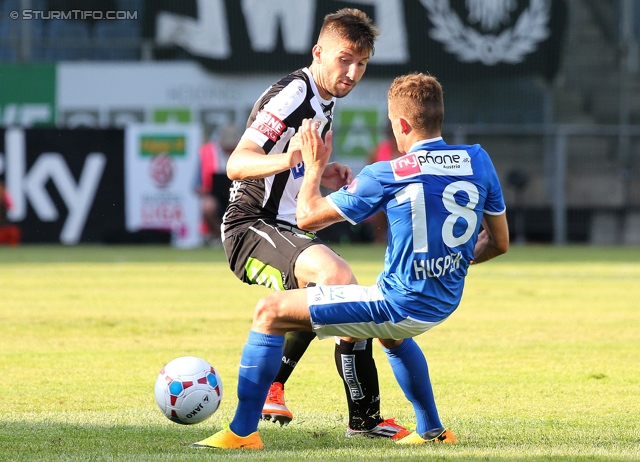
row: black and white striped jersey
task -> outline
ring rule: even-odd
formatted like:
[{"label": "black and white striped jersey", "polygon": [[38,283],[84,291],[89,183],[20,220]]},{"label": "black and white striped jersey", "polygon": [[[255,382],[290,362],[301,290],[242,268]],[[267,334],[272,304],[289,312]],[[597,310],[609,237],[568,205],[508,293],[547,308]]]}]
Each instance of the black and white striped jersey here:
[{"label": "black and white striped jersey", "polygon": [[[323,137],[331,127],[335,98],[328,100],[321,98],[309,69],[303,68],[288,75],[274,84],[264,92],[255,104],[249,117],[243,138],[253,141],[262,147],[266,154],[286,152],[288,144],[301,125],[303,119],[308,118],[320,123],[320,129]],[[223,218],[223,231],[224,235],[245,229],[258,219],[269,218],[295,225],[296,204],[304,173],[304,164],[302,162],[291,169],[263,179],[234,181],[230,189],[229,202]]]}]

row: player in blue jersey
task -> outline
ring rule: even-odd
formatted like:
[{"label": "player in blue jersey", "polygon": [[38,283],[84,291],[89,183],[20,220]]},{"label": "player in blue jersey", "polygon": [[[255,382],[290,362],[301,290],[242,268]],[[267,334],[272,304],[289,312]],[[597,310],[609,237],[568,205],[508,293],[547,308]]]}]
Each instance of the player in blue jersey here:
[{"label": "player in blue jersey", "polygon": [[484,262],[508,251],[509,240],[504,201],[497,174],[487,153],[478,145],[449,146],[440,137],[444,111],[442,89],[436,78],[418,73],[395,78],[388,93],[388,114],[402,157],[365,167],[350,185],[325,197],[320,192],[320,179],[331,152],[331,131],[323,142],[314,121],[305,119],[299,133],[306,170],[298,200],[296,216],[300,228],[315,231],[342,220],[357,223],[382,210],[388,215],[389,241],[383,270],[374,286],[347,285],[314,287],[275,293],[261,299],[256,306],[252,328],[241,358],[238,387],[239,406],[229,427],[194,445],[200,447],[261,449],[263,444],[257,429],[264,399],[279,366],[285,333],[294,330],[312,330],[321,338],[340,336],[356,339],[372,337],[379,338],[397,380],[416,413],[416,431],[398,440],[398,444],[423,444],[429,442],[456,443],[456,435],[441,424],[432,390],[426,359],[413,338],[444,321],[460,304],[465,277],[471,264]]}]

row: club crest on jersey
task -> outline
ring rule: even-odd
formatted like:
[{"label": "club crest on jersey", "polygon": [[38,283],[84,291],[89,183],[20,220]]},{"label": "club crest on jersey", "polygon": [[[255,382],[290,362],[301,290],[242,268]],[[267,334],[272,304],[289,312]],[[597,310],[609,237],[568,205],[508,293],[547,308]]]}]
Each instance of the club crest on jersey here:
[{"label": "club crest on jersey", "polygon": [[422,151],[412,152],[390,162],[395,179],[399,180],[423,174],[443,176],[468,176],[473,174],[471,163],[471,158],[466,150],[444,150],[442,151]]},{"label": "club crest on jersey", "polygon": [[251,125],[251,127],[257,130],[264,135],[268,137],[271,141],[276,142],[286,129],[287,128],[283,121],[274,115],[264,110],[258,113],[255,120]]}]

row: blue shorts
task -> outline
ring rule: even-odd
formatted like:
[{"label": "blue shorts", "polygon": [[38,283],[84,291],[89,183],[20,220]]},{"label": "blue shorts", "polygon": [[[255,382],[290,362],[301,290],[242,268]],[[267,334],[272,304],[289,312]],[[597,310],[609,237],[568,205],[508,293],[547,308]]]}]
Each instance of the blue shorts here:
[{"label": "blue shorts", "polygon": [[320,339],[335,336],[362,338],[401,339],[414,337],[425,332],[443,321],[430,322],[418,320],[412,317],[388,303],[377,286],[341,285],[337,286],[319,286],[307,288],[307,299],[309,306],[312,327]]}]

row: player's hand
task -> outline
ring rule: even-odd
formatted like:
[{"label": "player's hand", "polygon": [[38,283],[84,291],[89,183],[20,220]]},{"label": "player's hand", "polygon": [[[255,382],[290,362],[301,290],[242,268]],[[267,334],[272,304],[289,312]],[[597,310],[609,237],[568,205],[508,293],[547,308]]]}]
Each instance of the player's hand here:
[{"label": "player's hand", "polygon": [[348,185],[353,181],[354,177],[353,173],[350,167],[336,162],[332,162],[327,164],[321,179],[321,184],[327,188],[335,191],[346,185]]},{"label": "player's hand", "polygon": [[311,119],[304,119],[299,130],[301,136],[302,144],[301,148],[303,161],[305,162],[305,168],[310,167],[317,167],[323,170],[330,157],[332,150],[332,131],[327,132],[324,142],[318,132],[319,125]]},{"label": "player's hand", "polygon": [[290,156],[289,165],[290,168],[294,167],[303,161],[301,149],[302,147],[302,138],[299,130],[291,139],[289,142],[286,155]]}]

